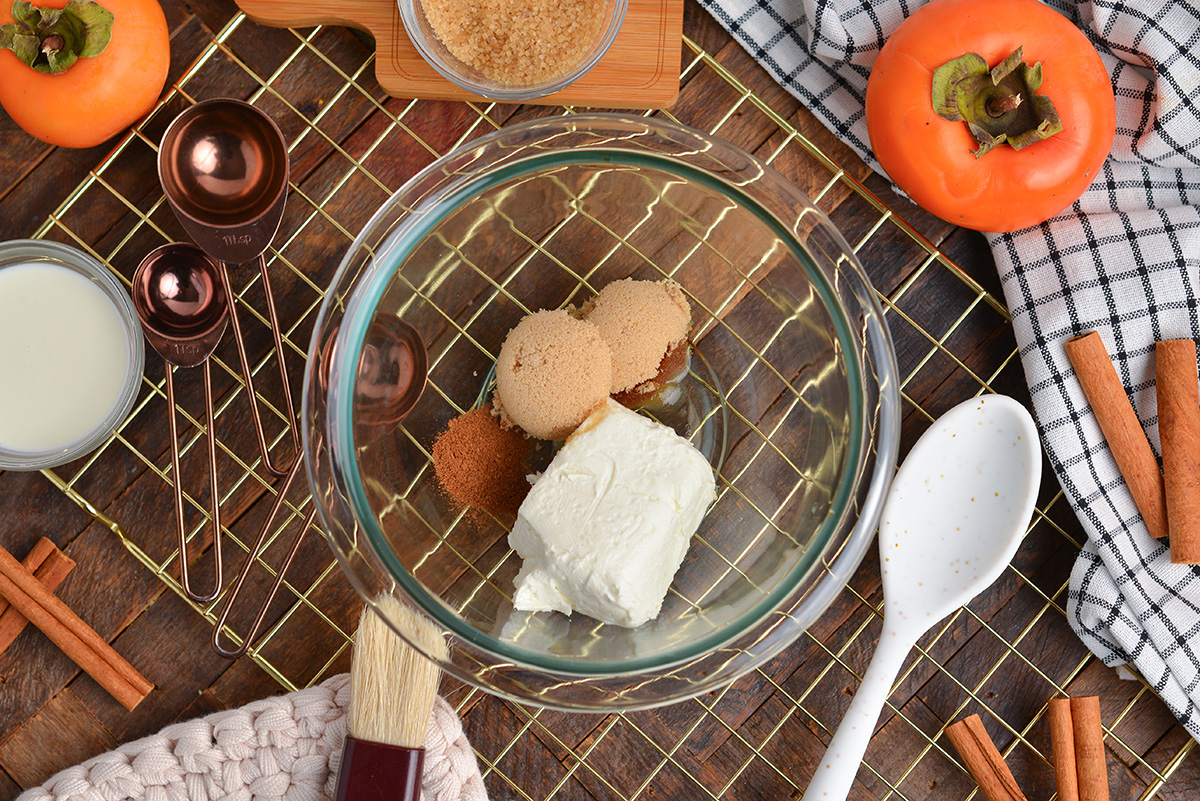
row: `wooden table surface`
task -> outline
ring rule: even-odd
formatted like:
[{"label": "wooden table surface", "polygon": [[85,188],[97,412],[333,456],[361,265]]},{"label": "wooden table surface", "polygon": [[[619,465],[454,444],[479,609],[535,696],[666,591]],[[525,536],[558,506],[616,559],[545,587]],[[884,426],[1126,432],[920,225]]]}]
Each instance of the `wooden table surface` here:
[{"label": "wooden table surface", "polygon": [[[1113,798],[1196,798],[1200,792],[1200,760],[1191,755],[1171,764],[1189,740],[1161,703],[1141,683],[1123,681],[1087,654],[1065,622],[1066,580],[1082,535],[1047,468],[1038,521],[1010,573],[911,663],[874,740],[852,798],[888,797],[890,781],[905,798],[967,798],[974,788],[940,731],[953,720],[979,710],[1030,799],[1045,799],[1054,792],[1043,706],[1055,688],[1102,697]],[[483,761],[492,798],[798,798],[851,692],[872,650],[881,598],[876,560],[870,554],[850,585],[807,636],[763,668],[723,691],[656,711],[620,716],[539,713],[460,686],[446,686]],[[115,534],[39,473],[0,472],[1,542],[20,558],[45,535],[79,563],[58,593],[157,686],[135,712],[126,712],[31,627],[0,658],[0,799],[41,783],[57,771],[176,721],[236,706],[282,690],[275,678],[249,659],[228,662],[209,650],[210,623],[148,571]],[[870,277],[887,300],[905,386],[905,450],[924,426],[925,417],[979,391],[980,382],[1028,401],[1010,327],[1002,312],[959,294],[974,281],[988,299],[1003,299],[983,237],[947,225],[903,201],[772,82],[703,10],[688,2],[684,33],[713,60],[687,70],[672,115],[753,149],[810,192],[828,180],[791,157],[790,144],[779,137],[779,119],[804,134],[845,169],[849,181],[862,182],[968,278],[936,264],[900,228],[879,228],[880,210],[838,182],[820,202],[858,250]],[[160,475],[134,453],[151,453],[158,468],[167,465],[164,408],[148,402],[124,432],[127,441],[90,467],[66,466],[57,472],[102,512],[133,531],[152,556],[172,542],[169,493]],[[82,151],[48,148],[0,115],[0,240],[32,236],[105,158],[113,144]],[[112,265],[128,277],[138,248],[155,242],[136,221],[148,219],[184,239],[159,197],[150,148],[124,166],[105,166],[101,189],[117,181],[133,207],[84,198],[50,237],[70,241],[69,230],[102,253],[119,253]],[[224,46],[261,75],[276,74],[304,114],[318,115],[340,86],[313,73],[289,75],[278,60],[297,49],[297,35],[245,22]],[[164,0],[174,50],[170,82],[175,82],[238,12],[231,0]],[[436,148],[448,147],[482,116],[497,124],[549,112],[525,107],[426,103],[405,120]],[[374,105],[358,117],[340,112],[318,144],[358,152],[355,138],[387,124],[375,111],[409,115],[409,101],[385,98],[367,68],[354,82]],[[271,662],[304,684],[347,669],[344,650],[332,661],[295,626],[272,643]],[[327,280],[346,240],[298,236],[287,243],[287,259],[311,262],[313,281]],[[376,153],[373,170],[394,188],[434,156],[415,147],[408,151]],[[350,627],[360,605],[343,576],[322,577],[323,603],[339,626]],[[341,64],[362,64],[371,51],[362,38],[339,28],[322,31],[319,48]],[[249,486],[228,498],[227,526],[252,526],[264,515],[266,493]],[[313,197],[322,178],[320,156],[295,149],[292,182]],[[259,86],[217,73],[189,82],[189,89],[248,98]],[[285,280],[280,294],[287,313],[305,317],[303,304],[313,301]],[[730,71],[779,117],[746,102],[714,66]],[[179,98],[144,129],[152,139],[184,101]],[[381,201],[366,191],[345,205],[366,215]],[[163,367],[148,349],[147,377],[160,382]],[[304,546],[328,563],[324,542],[312,535]],[[234,380],[221,373],[217,393],[228,393]],[[264,329],[252,332],[253,348],[265,348]],[[294,338],[307,343],[309,313]],[[1174,772],[1162,787],[1153,775],[1170,767]],[[697,62],[696,49],[683,48],[683,63]],[[290,364],[294,377],[303,369],[298,355]],[[244,431],[231,434],[250,453]]]}]

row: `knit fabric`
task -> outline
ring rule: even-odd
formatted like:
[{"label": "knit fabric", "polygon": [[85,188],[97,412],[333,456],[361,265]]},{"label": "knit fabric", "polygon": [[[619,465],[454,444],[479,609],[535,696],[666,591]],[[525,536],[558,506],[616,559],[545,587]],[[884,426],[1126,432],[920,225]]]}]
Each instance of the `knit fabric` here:
[{"label": "knit fabric", "polygon": [[[41,786],[25,791],[17,801],[279,801],[325,801],[333,797],[347,726],[346,712],[350,699],[349,674],[340,674],[314,687],[169,726],[156,734],[124,745],[57,774]],[[426,733],[422,797],[426,801],[486,801],[487,796],[475,757],[456,712],[438,696]]]}]

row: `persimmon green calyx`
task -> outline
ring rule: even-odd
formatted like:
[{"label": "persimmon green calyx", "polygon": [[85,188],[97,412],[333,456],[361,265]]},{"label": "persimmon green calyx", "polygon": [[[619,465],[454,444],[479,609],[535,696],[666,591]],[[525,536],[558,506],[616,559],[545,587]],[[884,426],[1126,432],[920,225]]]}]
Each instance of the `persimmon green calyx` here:
[{"label": "persimmon green calyx", "polygon": [[976,53],[968,53],[950,60],[933,71],[932,100],[934,110],[942,119],[965,122],[979,148],[973,152],[977,159],[999,145],[1006,143],[1017,150],[1050,137],[1062,130],[1062,122],[1049,97],[1035,93],[1042,83],[1042,67],[1040,61],[1031,66],[1022,61],[1022,47],[1018,48],[995,67],[989,67],[984,59]]},{"label": "persimmon green calyx", "polygon": [[102,6],[92,0],[71,0],[62,8],[43,8],[22,0],[15,0],[12,9],[13,22],[0,26],[0,48],[9,49],[25,64],[39,73],[57,75],[66,71],[80,58],[93,57],[103,52],[110,41],[115,16]]}]

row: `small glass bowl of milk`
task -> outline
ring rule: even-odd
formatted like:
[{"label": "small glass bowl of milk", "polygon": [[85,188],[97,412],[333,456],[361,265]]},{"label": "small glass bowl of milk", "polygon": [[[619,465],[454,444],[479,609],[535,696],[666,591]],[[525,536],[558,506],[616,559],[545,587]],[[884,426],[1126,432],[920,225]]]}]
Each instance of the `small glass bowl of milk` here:
[{"label": "small glass bowl of milk", "polygon": [[0,469],[35,470],[64,464],[95,450],[123,423],[136,398],[144,364],[144,348],[141,329],[128,291],[105,265],[81,251],[59,243],[34,240],[0,241]]}]

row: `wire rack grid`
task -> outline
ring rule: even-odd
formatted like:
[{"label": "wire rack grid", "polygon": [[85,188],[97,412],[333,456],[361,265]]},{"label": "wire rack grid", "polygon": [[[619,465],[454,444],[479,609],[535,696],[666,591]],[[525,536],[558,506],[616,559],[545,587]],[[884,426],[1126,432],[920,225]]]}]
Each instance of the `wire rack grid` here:
[{"label": "wire rack grid", "polygon": [[[284,226],[267,256],[292,313],[284,330],[288,362],[301,364],[324,286],[345,249],[374,209],[418,169],[466,141],[529,116],[574,113],[574,108],[533,108],[386,98],[372,79],[372,51],[344,29],[267,30],[238,14],[200,44],[198,56],[151,114],[81,183],[36,234],[82,247],[111,266],[126,283],[142,254],[161,242],[184,239],[160,194],[131,195],[132,176],[152,167],[162,129],[184,105],[209,96],[240,96],[272,113],[288,137],[294,173]],[[871,556],[826,614],[791,650],[721,690],[661,709],[624,714],[573,715],[525,707],[464,686],[443,687],[462,715],[493,798],[798,798],[868,659],[880,627],[882,603],[877,569]],[[1024,394],[1009,318],[991,275],[972,275],[881,200],[887,186],[807,117],[735,45],[708,37],[720,50],[684,38],[680,102],[658,114],[730,140],[776,167],[808,193],[844,232],[874,282],[898,347],[908,444],[940,411],[971,395],[995,390]],[[851,797],[872,799],[975,798],[979,793],[943,736],[946,724],[977,711],[1030,797],[1050,797],[1053,786],[1044,703],[1058,693],[1086,690],[1099,665],[1072,636],[1065,619],[1066,578],[1081,541],[1071,513],[1053,481],[1047,481],[1021,551],[998,584],[925,636],[902,673]],[[150,368],[138,403],[123,427],[94,455],[45,476],[119,540],[162,583],[181,595],[169,508],[151,500],[173,481],[161,433],[166,412],[161,369]],[[272,608],[269,626],[247,654],[284,688],[306,687],[346,668],[356,598],[319,537],[312,536]],[[1115,798],[1151,798],[1161,790],[1195,745],[1168,723],[1153,735],[1133,723],[1162,705],[1143,682],[1130,682],[1123,696],[1103,699]],[[246,401],[235,362],[216,356],[217,434],[222,461],[221,504],[232,511],[221,534],[243,558],[250,550],[246,523],[257,500],[275,494],[248,439],[240,438]],[[256,378],[262,370],[262,400],[272,415],[271,447],[289,447],[284,414],[279,409],[257,275],[237,286],[238,305],[248,315]],[[312,499],[294,492],[255,567],[269,579]],[[104,498],[90,477],[115,462],[150,489],[128,500]],[[189,536],[203,545],[207,520],[204,487],[188,485]],[[184,457],[201,458],[204,433],[186,393],[180,403],[186,425]],[[215,622],[223,598],[195,611]]]}]

